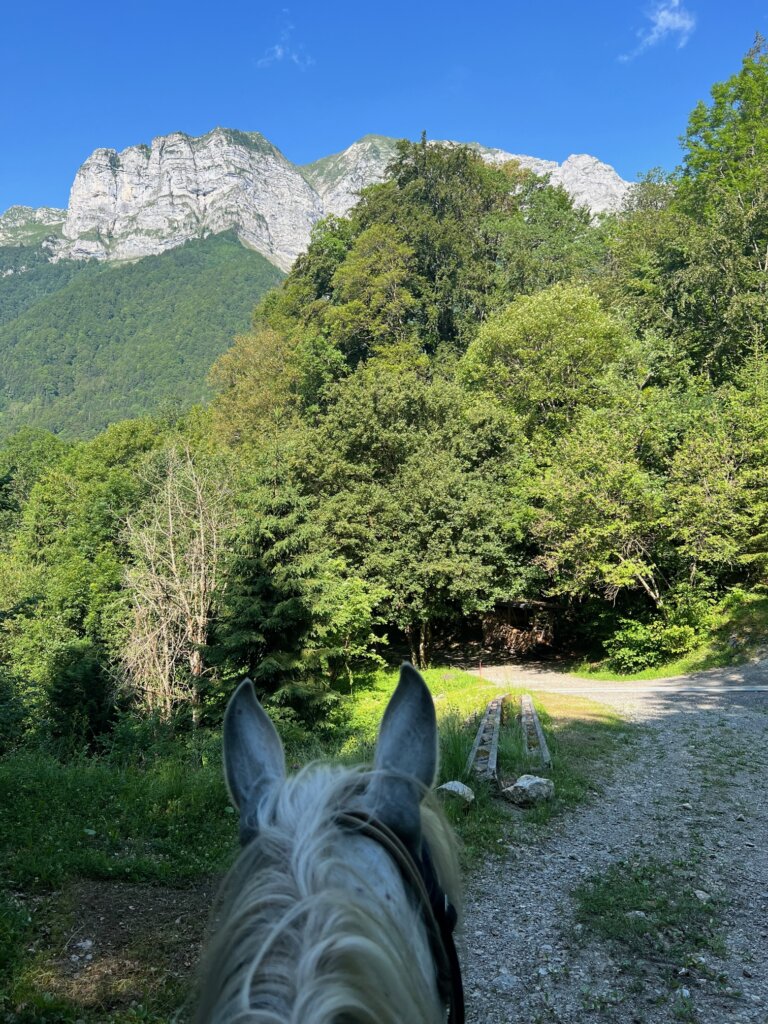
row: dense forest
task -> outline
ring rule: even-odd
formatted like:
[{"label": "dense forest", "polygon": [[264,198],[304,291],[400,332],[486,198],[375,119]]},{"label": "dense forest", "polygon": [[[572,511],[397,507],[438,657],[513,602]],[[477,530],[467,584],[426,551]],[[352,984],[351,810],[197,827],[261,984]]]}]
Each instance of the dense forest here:
[{"label": "dense forest", "polygon": [[226,349],[234,335],[247,329],[255,300],[282,279],[282,273],[258,253],[245,249],[230,231],[128,264],[62,260],[52,264],[42,246],[0,246],[0,435],[6,436],[23,426],[32,425],[69,437],[91,436],[116,420],[162,411],[183,410],[210,396],[205,381],[210,364]]},{"label": "dense forest", "polygon": [[[214,399],[187,412],[115,422],[91,440],[72,441],[29,427],[7,438],[0,449],[0,742],[9,745],[32,733],[65,743],[94,744],[128,713],[168,720],[216,723],[234,681],[249,672],[285,724],[299,729],[333,715],[340,695],[396,648],[426,666],[442,643],[471,631],[496,610],[522,602],[552,609],[560,649],[584,652],[626,672],[668,660],[701,642],[718,607],[743,601],[765,583],[768,554],[768,265],[768,52],[759,41],[738,72],[691,113],[678,171],[649,173],[634,189],[623,213],[593,222],[563,191],[515,164],[488,167],[468,149],[402,142],[385,183],[367,189],[348,218],[324,220],[285,281],[258,302],[250,328],[214,364],[209,377]],[[246,273],[232,264],[217,279],[203,253],[235,244],[225,237],[144,261],[126,271],[98,270],[104,305],[83,312],[77,302],[91,270],[79,271],[57,296],[57,320],[46,320],[44,298],[0,329],[5,374],[23,358],[9,340],[25,315],[40,346],[71,346],[73,379],[55,382],[70,429],[89,427],[135,408],[136,394],[162,387],[179,399],[198,393],[193,369],[207,356],[200,340],[214,314],[213,292],[226,289],[232,316],[267,283],[260,265]],[[129,393],[90,413],[83,353],[93,374],[109,374],[119,359],[136,369]],[[89,350],[91,317],[109,317],[110,289],[132,289],[109,352]],[[201,271],[175,309],[159,305],[165,266],[197,258]],[[43,369],[28,378],[15,399],[48,425]],[[169,352],[182,348],[190,370],[171,373]]]}]

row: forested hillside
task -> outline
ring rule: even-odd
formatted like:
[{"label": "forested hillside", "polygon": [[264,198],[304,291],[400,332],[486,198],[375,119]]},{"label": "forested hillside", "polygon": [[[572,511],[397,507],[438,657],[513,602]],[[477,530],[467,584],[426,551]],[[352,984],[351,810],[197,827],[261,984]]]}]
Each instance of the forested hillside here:
[{"label": "forested hillside", "polygon": [[[252,297],[276,278],[257,257],[248,263],[232,238],[220,237],[123,269],[86,269],[3,326],[4,376],[16,382],[5,411],[7,425],[27,417],[74,431],[172,398],[179,406],[203,395],[201,366],[220,351],[209,377],[214,399],[185,415],[119,422],[89,441],[69,442],[37,430],[9,437],[0,452],[3,540],[0,562],[2,721],[6,742],[29,731],[96,742],[121,708],[161,718],[216,722],[234,680],[249,672],[291,729],[335,721],[342,692],[398,644],[426,665],[440,644],[479,629],[482,618],[524,601],[549,611],[557,649],[607,659],[626,672],[680,656],[705,640],[720,615],[761,595],[768,566],[768,373],[765,251],[768,245],[768,55],[759,46],[690,118],[680,171],[647,176],[623,213],[595,223],[560,190],[514,164],[489,168],[467,149],[400,143],[388,182],[369,188],[348,218],[324,220],[284,283],[258,304],[251,329],[224,352]],[[114,319],[113,345],[97,348],[92,329]],[[51,346],[50,369],[24,373]],[[183,263],[188,283],[182,290],[173,271]],[[93,398],[105,380],[110,385],[101,405]]]},{"label": "forested hillside", "polygon": [[119,265],[68,261],[49,263],[42,249],[33,247],[0,248],[0,313],[0,433],[6,435],[28,423],[69,437],[93,435],[113,421],[167,409],[182,410],[210,395],[204,381],[211,362],[230,345],[234,336],[248,328],[254,302],[283,278],[281,272],[260,255],[243,248],[232,232],[197,241],[136,263]]}]

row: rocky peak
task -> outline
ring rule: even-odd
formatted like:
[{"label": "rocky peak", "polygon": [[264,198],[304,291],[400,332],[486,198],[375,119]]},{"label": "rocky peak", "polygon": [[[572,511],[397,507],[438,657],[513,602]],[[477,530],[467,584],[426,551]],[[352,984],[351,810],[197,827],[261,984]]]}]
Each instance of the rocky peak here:
[{"label": "rocky peak", "polygon": [[134,259],[178,246],[190,238],[234,229],[241,241],[261,253],[285,270],[305,247],[312,225],[324,213],[317,195],[287,159],[261,135],[219,128],[197,139],[179,132],[154,139],[150,146],[139,145],[122,150],[96,149],[79,170],[72,187],[60,254],[78,258]]},{"label": "rocky peak", "polygon": [[49,207],[34,208],[15,204],[0,216],[0,245],[13,246],[36,244],[48,236],[54,236],[60,233],[67,211]]},{"label": "rocky peak", "polygon": [[561,185],[570,195],[575,205],[587,207],[592,213],[615,212],[619,210],[630,187],[629,183],[622,179],[612,167],[586,154],[576,154],[568,157],[551,175],[551,183]]},{"label": "rocky peak", "polygon": [[[297,256],[306,249],[314,222],[328,214],[343,216],[355,204],[362,189],[385,178],[386,169],[396,153],[396,139],[369,134],[342,151],[301,167],[294,165],[260,133],[218,128],[198,138],[178,132],[120,151],[97,148],[77,172],[57,253],[58,257],[132,260],[178,246],[188,239],[233,229],[244,244],[258,251],[284,270],[289,268]],[[617,209],[628,187],[611,167],[587,155],[571,156],[561,164],[470,143],[486,162],[497,164],[513,159],[536,173],[546,174],[594,213]],[[456,146],[457,142],[439,141],[430,144]]]},{"label": "rocky peak", "polygon": [[305,179],[315,190],[322,200],[325,213],[343,216],[356,203],[361,189],[384,180],[386,168],[396,154],[396,140],[385,136],[367,135],[340,153],[334,154],[302,167],[301,171]]}]

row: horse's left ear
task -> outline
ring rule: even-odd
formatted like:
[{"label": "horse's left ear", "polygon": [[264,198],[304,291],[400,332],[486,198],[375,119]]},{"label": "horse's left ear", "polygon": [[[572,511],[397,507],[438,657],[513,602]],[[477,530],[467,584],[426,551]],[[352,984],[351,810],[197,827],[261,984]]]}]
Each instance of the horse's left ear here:
[{"label": "horse's left ear", "polygon": [[244,679],[231,698],[225,713],[223,731],[223,745],[225,778],[231,798],[241,815],[241,838],[244,842],[253,835],[257,826],[256,815],[261,799],[285,778],[285,757],[282,743],[273,724],[259,703],[251,679]]},{"label": "horse's left ear", "polygon": [[438,758],[438,738],[434,702],[421,674],[407,661],[402,666],[398,685],[387,707],[381,723],[374,759],[374,767],[377,771],[369,790],[367,802],[372,813],[406,842],[417,848],[420,842],[420,802],[435,780]]}]

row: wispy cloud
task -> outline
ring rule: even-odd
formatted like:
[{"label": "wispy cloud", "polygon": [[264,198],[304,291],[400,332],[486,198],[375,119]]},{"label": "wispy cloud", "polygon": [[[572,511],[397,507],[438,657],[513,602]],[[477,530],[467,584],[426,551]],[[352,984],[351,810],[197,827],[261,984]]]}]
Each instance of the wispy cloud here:
[{"label": "wispy cloud", "polygon": [[672,37],[676,37],[678,49],[685,46],[696,25],[696,16],[684,7],[681,0],[660,0],[647,15],[650,24],[639,30],[637,34],[639,42],[635,49],[627,54],[620,56],[620,61],[630,61],[648,49],[657,45]]},{"label": "wispy cloud", "polygon": [[256,67],[260,69],[266,69],[278,63],[284,62],[292,64],[304,72],[315,63],[314,59],[306,52],[303,44],[294,42],[293,37],[295,26],[290,20],[290,13],[289,9],[283,9],[283,24],[277,41],[265,51],[261,58],[257,60]]}]

